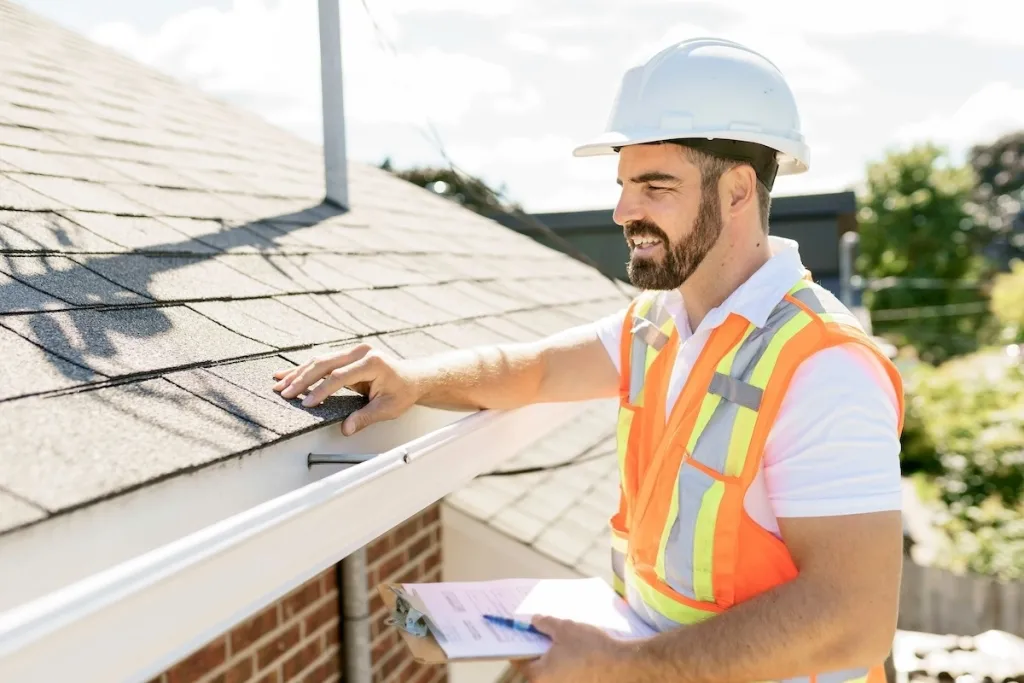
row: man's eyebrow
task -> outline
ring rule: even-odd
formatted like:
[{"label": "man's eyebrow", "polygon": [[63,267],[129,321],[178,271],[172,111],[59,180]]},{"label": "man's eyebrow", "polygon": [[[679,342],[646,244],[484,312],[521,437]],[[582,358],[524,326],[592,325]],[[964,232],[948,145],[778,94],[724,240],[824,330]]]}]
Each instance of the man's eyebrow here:
[{"label": "man's eyebrow", "polygon": [[[652,171],[630,178],[630,182],[636,184],[654,182],[679,182],[679,178],[670,174],[663,172]],[[623,184],[621,179],[617,179],[616,181],[620,186]]]}]

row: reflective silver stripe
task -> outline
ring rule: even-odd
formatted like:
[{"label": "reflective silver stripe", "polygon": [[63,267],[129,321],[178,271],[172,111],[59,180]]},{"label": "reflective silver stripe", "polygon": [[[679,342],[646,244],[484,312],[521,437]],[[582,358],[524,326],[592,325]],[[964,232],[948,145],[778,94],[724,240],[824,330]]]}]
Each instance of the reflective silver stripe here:
[{"label": "reflective silver stripe", "polygon": [[791,294],[793,297],[806,305],[815,313],[822,314],[827,312],[824,306],[813,290],[813,286],[809,286]]},{"label": "reflective silver stripe", "polygon": [[625,553],[619,551],[613,548],[612,551],[612,560],[611,562],[614,575],[624,582],[625,580]]},{"label": "reflective silver stripe", "polygon": [[[699,436],[691,457],[716,472],[725,472],[729,445],[736,417],[741,407],[749,407],[737,402],[727,400],[719,403],[703,432]],[[784,300],[771,313],[764,327],[753,331],[738,349],[733,362],[731,377],[747,384],[758,362],[762,357],[775,333],[800,313],[802,309]]]},{"label": "reflective silver stripe", "polygon": [[[682,595],[696,600],[693,577],[695,558],[693,545],[698,523],[698,516],[705,494],[715,482],[711,476],[693,466],[683,465],[677,475],[677,493],[678,509],[665,544],[664,557],[664,574],[666,583]],[[716,472],[725,473],[731,438],[739,410],[756,410],[761,406],[759,389],[755,408],[751,408],[744,400],[720,400],[705,428],[698,437],[691,458]],[[734,356],[730,377],[724,379],[735,381],[752,390],[758,389],[749,384],[755,368],[767,349],[773,337],[788,323],[804,312],[797,306],[785,300],[777,305],[762,328],[756,329],[747,336]]]},{"label": "reflective silver stripe", "polygon": [[668,336],[663,333],[655,324],[645,318],[635,318],[633,327],[631,332],[635,337],[639,337],[648,345],[660,351],[668,341]]},{"label": "reflective silver stripe", "polygon": [[646,371],[646,357],[647,347],[645,342],[640,336],[633,336],[631,343],[630,368],[630,388],[629,403],[636,404],[643,389]]},{"label": "reflective silver stripe", "polygon": [[[661,304],[662,296],[657,294],[644,316],[635,316],[631,329],[630,382],[630,391],[629,402],[635,404],[639,399],[645,383],[647,350],[649,346],[659,351],[668,339],[659,328],[670,316]],[[664,341],[657,343],[664,336]]]},{"label": "reflective silver stripe", "polygon": [[694,552],[694,538],[696,531],[698,516],[705,494],[715,484],[715,478],[692,466],[683,465],[680,469],[678,476],[678,512],[671,529],[666,545],[665,582],[679,593],[691,599],[696,599],[693,582]]},{"label": "reflective silver stripe", "polygon": [[857,317],[829,291],[815,284],[810,285],[792,294],[792,296],[809,307],[814,312],[820,315],[829,315],[835,321],[863,331],[863,327]]},{"label": "reflective silver stripe", "polygon": [[716,371],[709,387],[709,392],[720,396],[726,400],[755,411],[759,409],[763,393],[761,389]]},{"label": "reflective silver stripe", "polygon": [[666,617],[645,602],[642,598],[637,588],[631,583],[626,582],[626,601],[636,614],[649,626],[660,632],[664,632],[676,629],[683,625]]},{"label": "reflective silver stripe", "polygon": [[[861,668],[863,669],[854,669],[831,672],[816,675],[815,679],[817,683],[851,683],[866,678],[870,670]],[[799,677],[797,678],[786,679],[780,683],[810,683],[810,677]]]}]

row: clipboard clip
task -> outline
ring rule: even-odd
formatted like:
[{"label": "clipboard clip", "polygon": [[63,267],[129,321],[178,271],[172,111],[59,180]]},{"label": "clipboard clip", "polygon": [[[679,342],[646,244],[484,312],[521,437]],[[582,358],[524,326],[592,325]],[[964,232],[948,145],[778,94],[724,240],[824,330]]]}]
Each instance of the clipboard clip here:
[{"label": "clipboard clip", "polygon": [[427,636],[430,630],[429,623],[425,614],[415,608],[412,604],[414,599],[400,587],[390,586],[391,590],[396,594],[396,603],[391,615],[385,619],[385,624],[395,626],[417,637],[423,638]]}]

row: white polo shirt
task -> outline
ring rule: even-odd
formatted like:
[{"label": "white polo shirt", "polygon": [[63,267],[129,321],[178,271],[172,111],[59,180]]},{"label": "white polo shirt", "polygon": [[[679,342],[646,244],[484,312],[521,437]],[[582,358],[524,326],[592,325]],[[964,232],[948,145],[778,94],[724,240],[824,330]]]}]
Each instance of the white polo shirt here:
[{"label": "white polo shirt", "polygon": [[[848,344],[819,351],[806,360],[795,373],[767,440],[762,466],[745,499],[745,509],[754,521],[779,536],[778,518],[829,516],[901,509],[900,443],[898,433],[898,405],[891,382],[881,380],[883,371],[877,358],[858,345]],[[681,339],[667,394],[666,417],[670,414],[687,378],[711,332],[733,312],[762,327],[775,306],[800,279],[804,271],[795,242],[771,236],[772,258],[701,321],[696,331],[691,331],[680,291],[664,292],[664,304],[674,320]],[[620,342],[625,309],[593,323],[596,333],[620,372]]]}]

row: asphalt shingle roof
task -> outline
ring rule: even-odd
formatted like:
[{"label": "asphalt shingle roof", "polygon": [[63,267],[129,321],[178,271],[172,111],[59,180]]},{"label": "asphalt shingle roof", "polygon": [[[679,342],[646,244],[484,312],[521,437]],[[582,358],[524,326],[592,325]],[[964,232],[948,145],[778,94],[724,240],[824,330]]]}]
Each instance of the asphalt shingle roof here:
[{"label": "asphalt shingle roof", "polygon": [[[554,560],[589,576],[606,576],[610,573],[608,521],[618,506],[619,486],[615,439],[616,400],[593,401],[582,415],[506,462],[499,471],[521,470],[539,467],[551,469],[508,476],[482,476],[447,497],[446,503]],[[571,461],[575,461],[568,467],[550,468]]]},{"label": "asphalt shingle roof", "polygon": [[347,415],[362,399],[341,395],[312,411],[271,391],[273,370],[365,337],[403,356],[480,343],[532,339],[614,310],[624,303],[619,289],[588,267],[374,167],[350,164],[351,207],[346,212],[324,204],[321,148],[52,24],[5,0],[0,0],[0,344],[0,425],[0,533],[250,450]]}]

